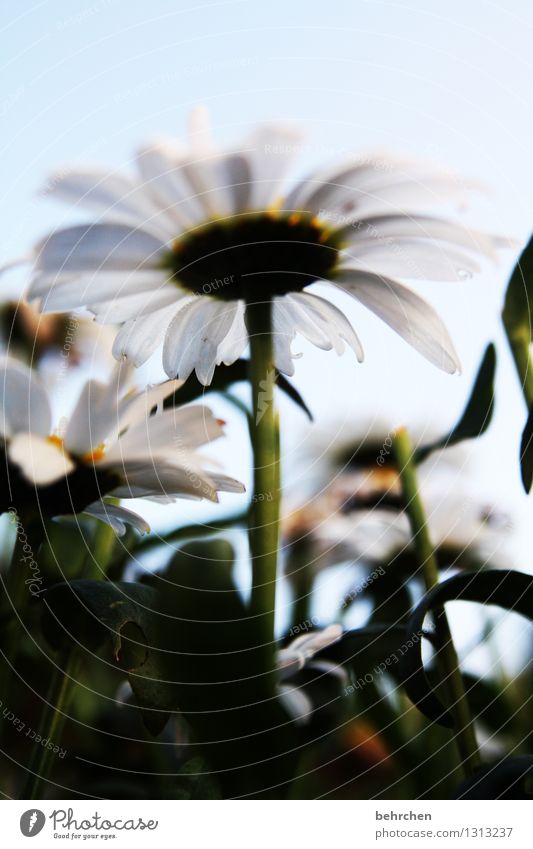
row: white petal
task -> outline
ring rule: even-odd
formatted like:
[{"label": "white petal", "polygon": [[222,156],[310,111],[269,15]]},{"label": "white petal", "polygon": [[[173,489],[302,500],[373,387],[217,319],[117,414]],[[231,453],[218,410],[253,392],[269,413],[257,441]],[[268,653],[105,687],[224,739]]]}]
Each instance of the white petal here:
[{"label": "white petal", "polygon": [[127,321],[118,332],[113,347],[113,355],[118,359],[125,357],[137,367],[147,361],[157,348],[163,344],[167,328],[179,305],[173,304],[162,309]]},{"label": "white petal", "polygon": [[364,362],[364,353],[361,343],[350,323],[342,311],[333,304],[322,298],[308,292],[301,293],[293,293],[290,297],[305,309],[307,313],[328,337],[330,344],[340,356],[344,351],[343,340],[352,348],[359,362]]},{"label": "white petal", "polygon": [[253,183],[250,204],[253,209],[263,210],[267,209],[277,197],[281,196],[283,189],[283,182],[292,161],[300,149],[303,135],[293,127],[282,125],[266,125],[257,129],[250,137],[246,155],[250,163]]},{"label": "white petal", "polygon": [[447,220],[426,216],[411,216],[401,214],[377,216],[355,221],[343,230],[343,235],[354,250],[363,241],[375,245],[384,240],[391,238],[397,240],[405,238],[428,239],[437,242],[448,242],[474,252],[483,254],[493,260],[497,259],[496,248],[500,246],[500,240],[496,237],[463,226]]},{"label": "white petal", "polygon": [[295,723],[299,725],[304,725],[308,724],[313,712],[313,705],[311,700],[305,692],[303,688],[285,684],[281,684],[278,689],[278,695],[281,702],[286,711]]},{"label": "white petal", "polygon": [[169,380],[160,384],[147,387],[144,392],[131,394],[121,400],[118,409],[118,422],[117,431],[122,432],[139,423],[144,421],[154,408],[158,408],[161,403],[168,397],[179,389],[183,385],[184,381],[174,380]]},{"label": "white petal", "polygon": [[240,357],[248,345],[248,334],[244,320],[245,312],[245,306],[243,301],[233,302],[235,306],[234,318],[230,328],[225,336],[220,343],[217,352],[217,365],[221,364],[230,365]]},{"label": "white petal", "polygon": [[419,279],[445,281],[462,280],[480,270],[479,264],[468,254],[442,242],[433,243],[421,240],[417,241],[404,239],[395,241],[389,239],[385,243],[381,240],[373,244],[354,245],[343,257],[343,266],[374,273]]},{"label": "white petal", "polygon": [[179,147],[171,140],[162,140],[153,142],[140,148],[137,154],[137,164],[145,190],[153,199],[154,203],[166,213],[169,218],[174,220],[176,227],[189,227],[203,219],[203,206],[194,196],[183,169],[187,156],[185,150]]},{"label": "white petal", "polygon": [[[80,209],[89,209],[110,220],[118,220],[139,226],[159,236],[158,229],[162,224],[158,207],[147,194],[143,187],[125,175],[107,172],[101,168],[81,168],[62,171],[51,175],[41,194],[45,196],[70,203]],[[167,225],[162,228],[164,240],[176,236],[176,230]]]},{"label": "white petal", "polygon": [[11,358],[1,358],[0,363],[0,436],[9,437],[20,431],[26,431],[45,436],[50,435],[51,423],[51,411],[47,393],[36,373],[18,361]]},{"label": "white petal", "polygon": [[338,641],[342,637],[343,629],[340,624],[332,624],[326,628],[301,635],[295,639],[287,646],[277,653],[276,664],[282,678],[286,677],[303,668],[316,653]]},{"label": "white petal", "polygon": [[143,534],[150,532],[150,527],[146,521],[136,513],[118,505],[111,504],[105,501],[98,501],[90,505],[83,511],[85,515],[88,515],[106,523],[116,532],[118,536],[124,536],[127,530],[128,525],[134,528]]},{"label": "white petal", "polygon": [[179,302],[179,296],[175,287],[166,282],[152,291],[144,292],[108,301],[103,301],[91,304],[88,308],[94,313],[98,322],[104,324],[119,324],[158,312],[170,306],[176,307]]},{"label": "white petal", "polygon": [[164,503],[169,503],[178,497],[183,498],[201,499],[205,498],[214,502],[218,500],[215,486],[202,471],[192,466],[185,467],[158,460],[157,464],[150,462],[132,464],[127,462],[119,469],[125,483],[118,487],[111,494],[123,498],[139,497],[158,498],[164,497]]},{"label": "white petal", "polygon": [[53,232],[35,247],[35,268],[39,271],[64,274],[75,272],[87,272],[105,270],[131,271],[149,268],[157,269],[164,252],[164,243],[141,229],[134,229],[126,225],[111,222],[98,224],[79,225]]},{"label": "white petal", "polygon": [[38,485],[46,485],[58,480],[73,471],[75,466],[71,459],[66,455],[58,445],[39,435],[27,433],[19,433],[11,439],[8,448],[8,454],[10,461],[17,465],[29,482]]},{"label": "white petal", "polygon": [[118,426],[120,400],[124,394],[124,389],[131,379],[133,370],[127,365],[120,363],[115,368],[110,380],[106,383],[95,380],[88,381],[84,386],[72,414],[65,434],[64,441],[65,448],[71,453],[81,455],[92,452],[105,442]]},{"label": "white petal", "polygon": [[160,414],[143,419],[126,431],[106,454],[102,464],[111,465],[117,460],[128,462],[145,460],[155,457],[163,457],[178,464],[183,463],[198,466],[200,461],[193,453],[194,449],[219,437],[223,434],[222,426],[209,409],[201,405],[191,405],[184,407],[177,407],[164,410]]},{"label": "white petal", "polygon": [[231,328],[234,313],[226,302],[200,295],[192,298],[177,312],[168,329],[163,350],[163,366],[169,377],[177,376],[185,380],[195,369],[199,380],[205,385],[210,382],[217,359],[218,346]]},{"label": "white petal", "polygon": [[460,363],[449,334],[439,316],[429,304],[412,291],[391,279],[361,272],[345,271],[340,270],[335,276],[334,282],[372,311],[384,321],[427,359],[439,368],[451,374],[460,371]]},{"label": "white petal", "polygon": [[77,309],[113,299],[124,299],[143,292],[150,293],[158,290],[168,283],[168,273],[151,269],[150,271],[111,271],[97,271],[90,273],[59,275],[44,273],[34,276],[31,288],[31,298],[46,296],[46,311]]}]

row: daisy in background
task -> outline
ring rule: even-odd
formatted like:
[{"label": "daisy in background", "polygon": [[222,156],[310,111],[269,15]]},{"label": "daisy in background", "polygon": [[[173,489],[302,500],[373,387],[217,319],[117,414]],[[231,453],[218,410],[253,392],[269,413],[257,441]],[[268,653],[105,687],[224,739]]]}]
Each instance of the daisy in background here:
[{"label": "daisy in background", "polygon": [[223,422],[214,418],[208,407],[196,405],[160,410],[161,403],[181,386],[181,381],[169,381],[141,392],[127,390],[131,369],[118,365],[109,383],[90,380],[85,384],[69,420],[63,420],[60,428],[53,430],[50,400],[43,384],[34,371],[15,359],[5,358],[0,362],[0,434],[4,445],[2,513],[11,505],[35,502],[46,516],[82,512],[106,522],[122,535],[127,523],[145,533],[149,528],[142,518],[122,507],[105,501],[105,495],[120,498],[146,498],[166,504],[180,498],[217,500],[217,491],[244,492],[243,484],[209,468],[209,461],[198,452],[199,447],[223,435]]},{"label": "daisy in background", "polygon": [[[306,503],[288,512],[284,525],[284,536],[290,552],[304,545],[312,572],[345,560],[371,564],[396,562],[398,557],[415,568],[409,523],[404,511],[399,477],[392,454],[392,442],[387,427],[375,427],[357,440],[343,440],[316,447],[313,456],[320,456],[322,460],[315,486]],[[420,491],[425,504],[430,536],[436,548],[441,567],[470,567],[508,562],[512,523],[505,509],[494,504],[471,479],[466,454],[458,447],[433,454],[419,465]]]},{"label": "daisy in background", "polygon": [[52,175],[44,191],[48,197],[65,201],[77,210],[89,209],[97,216],[89,223],[55,230],[35,246],[29,299],[39,299],[41,311],[65,311],[87,306],[99,322],[121,325],[114,342],[114,354],[140,366],[162,345],[163,365],[168,377],[186,379],[194,369],[200,382],[209,385],[216,365],[233,363],[247,348],[246,304],[272,300],[276,368],[289,375],[294,372],[293,341],[297,332],[319,348],[343,353],[346,343],[362,362],[364,349],[343,311],[308,287],[323,282],[351,296],[372,311],[432,363],[450,374],[460,370],[459,360],[447,330],[433,308],[398,279],[463,280],[479,270],[478,257],[496,260],[497,250],[510,242],[426,213],[446,203],[463,207],[474,185],[428,163],[385,155],[355,159],[317,171],[286,191],[283,180],[300,136],[286,127],[268,126],[256,130],[238,147],[222,151],[211,143],[204,110],[193,113],[188,146],[168,141],[150,144],[138,151],[133,175],[100,168],[79,168]]}]

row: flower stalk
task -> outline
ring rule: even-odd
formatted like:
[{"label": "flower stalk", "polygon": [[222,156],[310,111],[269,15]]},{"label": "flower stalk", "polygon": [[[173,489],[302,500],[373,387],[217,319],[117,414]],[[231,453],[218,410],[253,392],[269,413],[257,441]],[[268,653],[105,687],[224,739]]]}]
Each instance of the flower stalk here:
[{"label": "flower stalk", "polygon": [[[447,616],[443,606],[434,610],[434,622],[438,648],[436,657],[441,673],[442,680],[448,691],[449,708],[455,720],[455,739],[462,767],[466,777],[471,776],[481,765],[474,727],[459,666],[459,662]],[[413,448],[408,432],[405,428],[401,428],[394,433],[393,448],[400,476],[405,509],[410,525],[413,542],[426,588],[428,592],[439,582],[439,570],[434,547],[431,540],[424,508],[419,491]]]},{"label": "flower stalk", "polygon": [[[46,697],[40,721],[38,733],[43,739],[48,739],[58,745],[61,740],[77,678],[80,660],[79,648],[74,644],[67,646],[58,657]],[[28,774],[25,788],[22,798],[29,799],[43,799],[43,788],[49,777],[53,763],[54,755],[52,749],[42,746],[35,745],[28,767]]]},{"label": "flower stalk", "polygon": [[254,488],[249,532],[252,567],[251,615],[255,621],[254,636],[256,640],[259,665],[268,692],[273,693],[275,682],[275,604],[279,535],[280,497],[280,463],[279,420],[275,405],[275,372],[272,327],[272,304],[269,300],[261,303],[247,304],[246,319],[250,340],[250,355],[249,376],[252,393],[252,415],[250,425],[254,462]]}]

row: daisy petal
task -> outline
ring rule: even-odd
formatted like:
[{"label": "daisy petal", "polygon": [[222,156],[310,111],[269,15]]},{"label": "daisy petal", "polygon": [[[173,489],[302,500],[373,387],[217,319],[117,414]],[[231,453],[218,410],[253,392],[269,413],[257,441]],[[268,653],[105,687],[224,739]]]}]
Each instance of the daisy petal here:
[{"label": "daisy petal", "polygon": [[9,460],[19,467],[25,478],[31,483],[37,485],[47,485],[64,477],[74,470],[74,464],[58,445],[39,435],[27,433],[18,433],[9,441],[8,450]]},{"label": "daisy petal", "polygon": [[364,352],[360,341],[350,323],[340,309],[333,304],[318,296],[307,292],[294,293],[289,297],[300,305],[329,339],[330,344],[340,356],[344,351],[344,341],[352,348],[359,362],[364,362]]},{"label": "daisy petal", "polygon": [[148,313],[125,322],[117,334],[113,347],[113,356],[118,359],[125,358],[137,367],[145,363],[154,352],[162,343],[166,329],[179,306],[175,303],[156,311]]},{"label": "daisy petal", "polygon": [[50,435],[51,423],[51,411],[47,393],[37,374],[23,364],[11,358],[3,358],[0,362],[0,436],[8,437],[20,431],[25,431],[44,436]]},{"label": "daisy petal", "polygon": [[389,239],[385,242],[379,241],[375,244],[354,245],[353,249],[346,251],[346,257],[343,261],[343,267],[384,275],[392,275],[414,279],[445,281],[461,281],[480,270],[479,264],[468,254],[445,243],[401,239],[396,241]]},{"label": "daisy petal", "polygon": [[51,273],[93,272],[103,270],[131,271],[149,268],[157,269],[164,250],[164,243],[150,234],[140,229],[134,229],[126,225],[111,222],[98,224],[80,225],[56,231],[38,244],[35,249],[35,270]]},{"label": "daisy petal", "polygon": [[368,308],[384,321],[422,355],[439,368],[451,374],[460,371],[460,363],[449,334],[439,316],[429,304],[412,291],[394,280],[367,273],[346,270],[342,270],[337,273],[333,282]]},{"label": "daisy petal", "polygon": [[150,532],[150,527],[146,521],[136,513],[118,505],[111,504],[105,501],[97,501],[85,508],[84,513],[107,524],[116,532],[118,536],[124,536],[129,525],[143,534]]}]

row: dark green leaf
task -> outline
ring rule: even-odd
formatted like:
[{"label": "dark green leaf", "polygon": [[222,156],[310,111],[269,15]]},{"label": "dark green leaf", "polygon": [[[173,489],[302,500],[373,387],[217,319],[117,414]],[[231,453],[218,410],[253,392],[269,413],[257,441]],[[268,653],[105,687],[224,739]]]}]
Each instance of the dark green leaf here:
[{"label": "dark green leaf", "polygon": [[521,478],[525,491],[529,494],[533,481],[533,405],[528,416],[526,424],[521,437],[520,456]]},{"label": "dark green leaf", "polygon": [[[533,619],[533,577],[517,571],[509,570],[486,570],[488,571],[462,573],[438,585],[425,596],[414,611],[407,628],[408,639],[421,631],[426,614],[450,601],[464,601],[495,605]],[[453,718],[436,696],[424,671],[420,640],[417,640],[402,657],[403,674],[407,695],[429,719],[451,728],[454,724]]]},{"label": "dark green leaf", "polygon": [[81,580],[52,586],[44,596],[46,610],[43,620],[43,631],[49,643],[56,649],[64,645],[67,638],[94,653],[106,645],[110,647],[112,662],[126,673],[133,692],[141,708],[143,719],[148,729],[155,734],[160,732],[166,723],[169,713],[175,706],[175,691],[167,674],[168,664],[166,655],[160,648],[159,624],[156,611],[158,605],[157,592],[152,588],[141,584],[121,582],[114,584],[104,581]]},{"label": "dark green leaf", "polygon": [[523,332],[531,340],[531,311],[533,300],[533,236],[520,256],[509,281],[506,293],[503,312],[503,318],[506,329],[512,334]]},{"label": "dark green leaf", "polygon": [[499,762],[488,765],[460,784],[454,796],[457,799],[475,799],[484,800],[497,799],[520,800],[533,800],[533,756],[529,755],[506,757]]},{"label": "dark green leaf", "polygon": [[[206,387],[199,382],[194,373],[188,378],[184,385],[171,396],[164,401],[165,408],[188,403],[195,400],[209,392],[224,392],[234,383],[248,380],[248,361],[239,358],[233,365],[216,368],[211,384]],[[297,389],[281,374],[281,373],[277,372],[276,382],[280,389],[303,410],[311,421],[313,420],[312,414]]]},{"label": "dark green leaf", "polygon": [[442,439],[430,445],[421,447],[416,453],[416,461],[420,462],[427,458],[433,451],[452,446],[466,439],[476,438],[486,431],[492,418],[494,403],[494,382],[496,367],[496,353],[494,343],[487,346],[481,363],[468,401],[461,417],[450,433]]},{"label": "dark green leaf", "polygon": [[[406,636],[405,627],[393,624],[376,624],[345,632],[340,640],[321,652],[316,656],[336,662],[351,669],[356,679],[369,673],[378,675],[385,672],[397,678],[400,673],[399,662],[405,649]],[[423,636],[432,642],[433,636],[429,633],[424,631]]]}]

